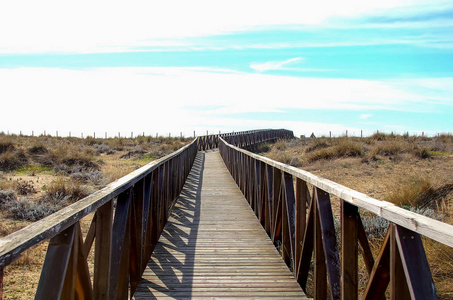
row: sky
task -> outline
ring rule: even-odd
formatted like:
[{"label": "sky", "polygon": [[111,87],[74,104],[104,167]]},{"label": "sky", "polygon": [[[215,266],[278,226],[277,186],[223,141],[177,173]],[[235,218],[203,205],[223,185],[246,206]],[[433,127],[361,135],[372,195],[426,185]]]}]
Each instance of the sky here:
[{"label": "sky", "polygon": [[453,0],[428,0],[262,1],[61,1],[0,1],[0,131],[12,133],[66,135],[127,136],[139,134],[173,136],[237,131],[268,128],[293,130],[296,135],[355,135],[388,132],[433,135],[453,132]]}]

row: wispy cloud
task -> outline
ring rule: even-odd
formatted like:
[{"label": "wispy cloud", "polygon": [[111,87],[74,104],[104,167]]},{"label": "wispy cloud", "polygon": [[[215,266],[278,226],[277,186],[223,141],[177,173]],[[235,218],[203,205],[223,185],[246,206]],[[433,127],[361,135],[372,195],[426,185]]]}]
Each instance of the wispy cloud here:
[{"label": "wispy cloud", "polygon": [[188,38],[222,35],[253,30],[261,30],[266,27],[320,25],[335,17],[357,18],[378,12],[383,15],[392,10],[406,11],[410,8],[417,8],[414,13],[429,10],[439,5],[448,5],[449,1],[443,0],[432,1],[418,0],[408,2],[403,0],[367,1],[359,1],[351,0],[336,2],[325,0],[313,2],[309,6],[297,0],[282,0],[276,5],[271,1],[254,0],[245,2],[237,0],[216,2],[206,0],[182,1],[162,1],[158,2],[140,1],[133,1],[125,5],[121,2],[101,1],[88,1],[84,0],[70,3],[52,0],[32,1],[1,1],[0,9],[0,53],[14,53],[81,52],[85,53],[96,52],[114,52],[129,51],[147,47],[185,46]]},{"label": "wispy cloud", "polygon": [[[17,114],[4,114],[0,122],[0,129],[31,130],[39,130],[49,128],[91,130],[101,125],[110,130],[126,130],[141,131],[145,128],[160,132],[167,131],[178,135],[182,128],[188,128],[190,134],[193,129],[211,126],[225,130],[232,123],[223,123],[229,114],[267,112],[279,112],[295,109],[361,110],[365,111],[380,110],[408,111],[415,110],[422,112],[437,109],[431,103],[423,100],[435,97],[445,105],[451,104],[451,88],[453,84],[453,78],[407,80],[396,84],[388,81],[347,79],[303,78],[232,72],[195,68],[102,68],[82,70],[74,70],[39,68],[23,68],[21,69],[0,69],[2,110],[12,112],[20,112],[21,118],[17,119]],[[244,129],[242,120],[235,120],[233,130]],[[42,114],[48,107],[52,107],[52,115],[43,119]],[[202,111],[196,111],[195,106],[208,106],[214,108]],[[262,120],[263,124],[270,124],[268,120]],[[69,115],[67,106],[72,107]],[[423,85],[425,89],[416,89]]]},{"label": "wispy cloud", "polygon": [[359,116],[359,119],[364,120],[366,120],[372,117],[374,115],[370,114],[363,114]]},{"label": "wispy cloud", "polygon": [[259,72],[263,72],[271,70],[287,70],[292,69],[285,66],[289,65],[296,64],[304,59],[300,57],[295,57],[297,58],[293,58],[282,61],[276,62],[255,63],[250,64],[250,67],[255,70]]}]

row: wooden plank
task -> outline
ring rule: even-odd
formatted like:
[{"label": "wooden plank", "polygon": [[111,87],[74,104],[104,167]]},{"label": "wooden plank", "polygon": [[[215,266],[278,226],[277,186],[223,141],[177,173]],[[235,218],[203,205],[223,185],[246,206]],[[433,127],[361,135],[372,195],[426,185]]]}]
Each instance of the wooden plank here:
[{"label": "wooden plank", "polygon": [[341,298],[344,300],[353,300],[358,299],[358,224],[358,218],[359,216],[357,207],[341,200],[341,255],[342,259],[341,261],[342,265],[341,270],[342,270],[341,281]]},{"label": "wooden plank", "polygon": [[282,172],[276,168],[272,168],[273,172],[272,193],[272,197],[271,218],[272,221],[271,226],[271,233],[272,241],[275,242],[279,237],[275,235],[279,235],[281,231],[281,194],[282,176]]},{"label": "wooden plank", "polygon": [[372,270],[363,298],[365,300],[369,300],[374,299],[378,300],[385,299],[385,292],[389,283],[390,279],[390,230],[387,230],[384,240]]},{"label": "wooden plank", "polygon": [[78,232],[76,237],[78,240],[77,246],[78,246],[77,254],[76,269],[76,281],[75,290],[73,291],[74,295],[74,299],[84,299],[88,300],[93,299],[93,290],[91,282],[90,274],[87,262],[87,258],[84,254],[83,247],[83,239],[80,227],[80,223],[78,223]]},{"label": "wooden plank", "polygon": [[397,244],[396,240],[395,225],[390,223],[390,300],[407,300],[411,298],[408,289],[400,254]]},{"label": "wooden plank", "polygon": [[291,260],[292,262],[291,269],[295,271],[295,242],[296,210],[294,184],[292,175],[284,173],[284,179],[285,197],[285,201],[284,205],[286,208],[286,215],[287,227],[289,235]]},{"label": "wooden plank", "polygon": [[397,225],[396,226],[396,240],[401,257],[405,275],[407,279],[407,283],[409,290],[412,299],[437,299],[438,297],[432,277],[420,235],[416,233]]},{"label": "wooden plank", "polygon": [[313,258],[314,270],[313,281],[314,289],[313,294],[315,299],[320,300],[327,300],[327,273],[326,262],[323,244],[322,238],[323,236],[319,214],[319,209],[318,194],[316,191],[314,201],[314,209],[314,252]]},{"label": "wooden plank", "polygon": [[74,225],[74,235],[73,242],[71,247],[71,251],[65,276],[63,288],[59,298],[63,299],[74,300],[75,298],[75,292],[77,276],[77,262],[79,246],[80,223],[79,222]]},{"label": "wooden plank", "polygon": [[334,299],[340,299],[341,291],[340,272],[341,266],[337,247],[335,229],[333,216],[329,194],[319,189],[316,189],[318,210],[318,214],[321,227],[323,247],[325,256],[330,286],[331,296]]},{"label": "wooden plank", "polygon": [[142,250],[142,244],[145,240],[143,235],[144,219],[144,187],[145,189],[144,179],[136,183],[133,189],[133,201],[131,202],[130,247],[130,257],[129,259],[130,263],[129,267],[130,279],[130,285],[131,293],[133,293],[137,287],[140,281],[143,268],[141,267],[143,253]]},{"label": "wooden plank", "polygon": [[87,234],[84,242],[83,243],[83,255],[87,258],[90,252],[95,238],[96,228],[96,224],[97,212],[93,217],[93,218],[91,222],[90,227]]},{"label": "wooden plank", "polygon": [[111,249],[110,279],[109,286],[109,298],[117,299],[124,287],[119,285],[125,283],[121,280],[124,278],[124,272],[129,272],[124,268],[125,260],[124,254],[127,252],[125,248],[129,248],[129,245],[125,243],[128,241],[128,225],[130,205],[132,195],[132,191],[130,190],[122,194],[118,197],[115,212],[115,216],[113,222],[113,230]]},{"label": "wooden plank", "polygon": [[304,238],[304,234],[306,226],[307,218],[306,214],[307,206],[307,200],[309,197],[308,189],[306,183],[300,179],[296,177],[296,194],[295,198],[296,210],[296,215],[295,238],[295,261],[294,263],[295,267],[294,274],[299,274],[299,269],[300,255],[302,251],[302,246]]},{"label": "wooden plank", "polygon": [[93,289],[95,299],[109,299],[109,280],[110,276],[111,254],[112,227],[113,205],[113,201],[109,201],[99,208],[97,212],[95,254],[94,268]]},{"label": "wooden plank", "polygon": [[[157,298],[170,298],[185,299],[203,297],[246,297],[250,299],[262,296],[291,299],[306,298],[303,292],[265,232],[259,221],[224,166],[217,151],[209,151],[198,155],[192,171],[167,223],[145,271],[141,282],[134,295],[134,299]],[[194,167],[201,164],[200,168]]]},{"label": "wooden plank", "polygon": [[360,213],[358,216],[358,237],[359,243],[362,249],[363,253],[364,264],[365,264],[368,274],[371,274],[373,268],[374,262],[373,254],[372,253],[371,248],[368,241],[367,235],[364,228],[363,224],[361,220]]},{"label": "wooden plank", "polygon": [[310,201],[309,209],[307,221],[307,225],[305,229],[304,238],[302,248],[300,255],[298,270],[298,273],[296,273],[296,279],[301,286],[306,292],[306,286],[314,247],[314,201]]},{"label": "wooden plank", "polygon": [[35,299],[59,299],[62,291],[68,265],[71,255],[75,232],[75,226],[72,226],[54,237],[50,240],[37,290],[35,297]]}]

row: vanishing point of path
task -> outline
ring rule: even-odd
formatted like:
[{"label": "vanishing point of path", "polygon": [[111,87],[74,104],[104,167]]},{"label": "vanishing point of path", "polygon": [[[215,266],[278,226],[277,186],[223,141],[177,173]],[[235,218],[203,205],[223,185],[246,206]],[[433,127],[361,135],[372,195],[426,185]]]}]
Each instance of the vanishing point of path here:
[{"label": "vanishing point of path", "polygon": [[307,299],[265,232],[226,168],[217,150],[198,153],[193,167],[184,187],[145,271],[140,285],[135,294],[135,299],[154,299],[158,298],[191,299],[241,298],[248,299],[268,297],[274,299]]}]

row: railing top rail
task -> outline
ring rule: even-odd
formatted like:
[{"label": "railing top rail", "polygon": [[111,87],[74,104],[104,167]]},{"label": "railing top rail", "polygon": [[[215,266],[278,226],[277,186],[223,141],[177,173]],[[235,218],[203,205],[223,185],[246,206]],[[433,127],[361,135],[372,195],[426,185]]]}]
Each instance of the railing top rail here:
[{"label": "railing top rail", "polygon": [[109,184],[104,188],[60,210],[49,216],[31,224],[26,227],[0,239],[0,270],[20,256],[20,253],[43,240],[54,236],[60,233],[107,202],[134,185],[137,182],[149,174],[162,164],[170,160],[183,152],[196,143],[197,139],[194,139],[191,143],[168,155],[152,162]]},{"label": "railing top rail", "polygon": [[453,226],[407,210],[399,207],[389,202],[376,199],[342,185],[315,175],[311,173],[270,159],[250,152],[232,145],[221,138],[221,141],[227,146],[235,150],[243,153],[257,160],[279,169],[317,187],[350,203],[356,206],[367,210],[389,221],[444,244],[453,247]]},{"label": "railing top rail", "polygon": [[270,131],[287,130],[285,129],[256,129],[258,130],[240,131],[236,132],[220,133],[212,133],[212,134],[197,136],[200,137],[204,137],[209,136],[207,137],[214,136],[221,136],[219,137],[228,136],[233,136],[242,135],[260,132]]}]

